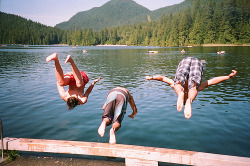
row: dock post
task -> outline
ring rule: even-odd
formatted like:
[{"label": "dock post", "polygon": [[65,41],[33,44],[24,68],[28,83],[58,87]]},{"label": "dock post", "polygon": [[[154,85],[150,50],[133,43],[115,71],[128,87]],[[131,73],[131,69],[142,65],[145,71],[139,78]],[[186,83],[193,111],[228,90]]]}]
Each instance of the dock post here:
[{"label": "dock post", "polygon": [[3,130],[2,121],[0,118],[0,124],[1,134],[1,138],[2,152],[2,161],[4,157],[4,151],[3,138]]},{"label": "dock post", "polygon": [[125,158],[125,165],[128,166],[143,166],[141,165],[146,166],[158,166],[158,161],[152,161],[148,160],[138,159]]}]

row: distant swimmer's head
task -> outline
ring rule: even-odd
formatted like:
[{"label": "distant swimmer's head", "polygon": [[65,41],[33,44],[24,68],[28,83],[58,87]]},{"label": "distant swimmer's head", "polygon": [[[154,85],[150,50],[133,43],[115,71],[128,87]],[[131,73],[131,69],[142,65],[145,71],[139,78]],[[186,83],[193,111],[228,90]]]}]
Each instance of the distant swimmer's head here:
[{"label": "distant swimmer's head", "polygon": [[75,106],[80,105],[77,103],[79,103],[78,99],[76,97],[72,96],[68,98],[67,101],[67,105],[69,110],[73,109]]}]

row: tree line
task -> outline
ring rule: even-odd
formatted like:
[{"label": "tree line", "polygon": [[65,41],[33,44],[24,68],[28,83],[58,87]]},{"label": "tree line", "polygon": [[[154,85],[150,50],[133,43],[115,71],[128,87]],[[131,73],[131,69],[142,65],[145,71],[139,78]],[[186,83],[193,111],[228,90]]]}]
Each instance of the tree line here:
[{"label": "tree line", "polygon": [[149,46],[147,45],[158,46],[182,46],[208,44],[223,44],[232,43],[237,44],[250,43],[250,23],[250,15],[249,13],[250,9],[249,0],[227,0],[220,2],[215,2],[215,0],[210,0],[201,5],[200,0],[195,0],[192,6],[180,12],[173,14],[165,14],[160,20],[110,28],[105,28],[96,32],[92,28],[79,30],[62,30],[58,28],[48,27],[39,23],[35,23],[20,17],[3,13],[0,13],[0,34],[1,32],[0,43],[5,44],[24,44],[39,45],[58,44],[81,45],[86,46],[104,44],[119,44],[132,45],[136,46],[140,45]]}]

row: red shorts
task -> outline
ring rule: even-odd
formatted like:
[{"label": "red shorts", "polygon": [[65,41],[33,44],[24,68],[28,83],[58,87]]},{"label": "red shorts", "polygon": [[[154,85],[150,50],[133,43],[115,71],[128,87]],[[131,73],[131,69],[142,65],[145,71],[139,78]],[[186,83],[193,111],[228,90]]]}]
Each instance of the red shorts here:
[{"label": "red shorts", "polygon": [[[76,83],[73,73],[69,73],[64,75],[65,76],[69,76],[70,77],[70,81],[69,81],[68,85],[75,86],[76,86]],[[89,79],[86,73],[82,71],[80,71],[80,73],[82,77],[84,83],[84,87],[89,81]]]}]

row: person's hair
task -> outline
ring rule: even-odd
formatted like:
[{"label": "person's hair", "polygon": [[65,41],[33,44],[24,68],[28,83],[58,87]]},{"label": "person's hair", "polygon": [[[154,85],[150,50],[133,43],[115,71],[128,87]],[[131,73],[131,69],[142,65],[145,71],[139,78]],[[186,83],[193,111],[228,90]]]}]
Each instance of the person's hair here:
[{"label": "person's hair", "polygon": [[69,110],[73,109],[74,107],[78,105],[78,99],[75,97],[69,97],[67,100],[67,105]]}]

